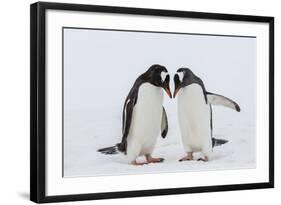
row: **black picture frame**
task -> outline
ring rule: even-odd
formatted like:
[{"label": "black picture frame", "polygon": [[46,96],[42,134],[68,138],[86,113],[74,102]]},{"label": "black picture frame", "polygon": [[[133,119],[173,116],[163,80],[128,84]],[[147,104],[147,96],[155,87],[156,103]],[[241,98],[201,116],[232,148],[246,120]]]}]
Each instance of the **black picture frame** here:
[{"label": "black picture frame", "polygon": [[[256,189],[265,188],[274,188],[274,17],[256,16],[210,13],[179,11],[136,8],[116,7],[75,4],[55,3],[39,2],[31,5],[30,10],[30,200],[39,203],[84,200],[90,200],[118,198],[177,194],[182,194],[204,192],[212,192],[236,190]],[[164,16],[186,18],[209,19],[236,21],[269,23],[269,105],[269,181],[261,183],[240,184],[184,188],[178,188],[151,190],[101,193],[95,193],[68,195],[50,196],[46,196],[46,141],[46,131],[45,122],[46,112],[46,79],[45,38],[46,32],[45,28],[46,24],[46,9],[74,11],[98,12],[103,13],[112,13],[136,15]]]}]

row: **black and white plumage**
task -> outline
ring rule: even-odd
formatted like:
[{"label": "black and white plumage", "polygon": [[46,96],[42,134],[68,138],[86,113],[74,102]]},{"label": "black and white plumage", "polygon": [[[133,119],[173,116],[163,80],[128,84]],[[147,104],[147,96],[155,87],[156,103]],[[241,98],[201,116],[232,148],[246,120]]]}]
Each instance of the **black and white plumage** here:
[{"label": "black and white plumage", "polygon": [[171,96],[169,85],[170,78],[167,69],[163,66],[156,64],[151,66],[148,70],[137,78],[126,99],[123,107],[122,128],[122,141],[115,146],[100,149],[97,151],[107,154],[115,154],[122,151],[127,157],[130,163],[137,164],[136,158],[141,155],[145,155],[148,162],[159,162],[164,160],[160,158],[152,158],[151,155],[160,131],[161,129],[161,136],[165,138],[168,131],[168,122],[166,112],[163,106],[163,88],[171,98]]},{"label": "black and white plumage", "polygon": [[212,147],[224,144],[227,140],[213,138],[213,133],[212,135],[213,128],[212,109],[212,105],[221,105],[235,110],[240,113],[240,108],[238,104],[232,100],[226,97],[206,91],[203,81],[193,73],[190,69],[186,68],[181,68],[177,70],[177,74],[175,74],[174,79],[175,86],[174,97],[178,94],[178,116],[179,124],[181,132],[183,144],[187,155],[179,161],[194,159],[193,158],[192,153],[198,151],[202,152],[204,156],[202,160],[207,161],[212,151]]}]

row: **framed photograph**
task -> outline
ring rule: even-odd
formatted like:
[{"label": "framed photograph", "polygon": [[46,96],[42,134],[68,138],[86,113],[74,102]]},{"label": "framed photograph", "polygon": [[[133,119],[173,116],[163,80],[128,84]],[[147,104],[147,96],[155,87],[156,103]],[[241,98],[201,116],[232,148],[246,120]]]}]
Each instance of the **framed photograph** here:
[{"label": "framed photograph", "polygon": [[30,197],[32,201],[40,203],[51,202],[116,198],[249,189],[274,188],[274,18],[271,17],[133,8],[40,2],[31,5],[31,155]]}]

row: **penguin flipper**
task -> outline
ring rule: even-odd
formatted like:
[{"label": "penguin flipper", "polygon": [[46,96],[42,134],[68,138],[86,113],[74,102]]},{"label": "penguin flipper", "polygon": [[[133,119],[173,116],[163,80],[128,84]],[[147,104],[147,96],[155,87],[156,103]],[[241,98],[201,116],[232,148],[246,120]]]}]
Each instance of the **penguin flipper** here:
[{"label": "penguin flipper", "polygon": [[127,139],[129,132],[131,124],[133,112],[134,106],[136,104],[137,98],[137,93],[132,94],[131,92],[130,92],[124,104],[123,113],[123,121],[122,125],[123,125],[122,135],[122,139],[120,143],[118,144],[117,145],[118,150],[125,153],[126,154],[127,143]]},{"label": "penguin flipper", "polygon": [[168,132],[168,124],[167,115],[164,107],[161,109],[163,110],[162,114],[161,125],[161,134],[162,138],[165,138]]},{"label": "penguin flipper", "polygon": [[234,101],[224,96],[217,94],[212,93],[210,92],[206,92],[207,99],[209,104],[214,105],[219,105],[227,107],[237,111],[238,112],[240,112],[240,108],[238,104]]}]

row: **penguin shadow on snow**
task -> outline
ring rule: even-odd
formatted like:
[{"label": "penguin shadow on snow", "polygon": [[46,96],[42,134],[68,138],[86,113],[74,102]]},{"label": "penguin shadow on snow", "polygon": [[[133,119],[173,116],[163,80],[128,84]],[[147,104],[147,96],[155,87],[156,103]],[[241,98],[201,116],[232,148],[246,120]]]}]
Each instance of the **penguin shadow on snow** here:
[{"label": "penguin shadow on snow", "polygon": [[[124,103],[122,121],[122,141],[113,146],[98,149],[98,152],[108,155],[121,153],[126,154],[124,158],[115,158],[118,162],[123,163],[125,162],[134,165],[141,165],[153,163],[160,163],[165,160],[162,158],[153,158],[152,154],[156,144],[159,132],[164,139],[168,132],[168,118],[163,103],[163,90],[172,98],[169,85],[170,79],[169,73],[165,67],[161,65],[155,64],[137,78],[128,95]],[[221,156],[216,154],[211,158],[214,147],[223,145],[229,141],[213,137],[213,123],[212,106],[223,106],[234,110],[240,113],[240,107],[236,102],[224,96],[209,92],[205,88],[203,81],[188,68],[180,68],[174,76],[174,82],[175,88],[173,97],[177,99],[177,108],[178,122],[182,140],[182,144],[186,155],[178,161],[200,160],[205,162],[210,159],[216,160]],[[140,157],[144,157],[143,161],[139,162]],[[160,153],[164,153],[163,149]],[[165,155],[169,155],[168,151]]]}]

